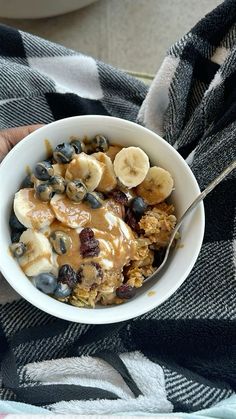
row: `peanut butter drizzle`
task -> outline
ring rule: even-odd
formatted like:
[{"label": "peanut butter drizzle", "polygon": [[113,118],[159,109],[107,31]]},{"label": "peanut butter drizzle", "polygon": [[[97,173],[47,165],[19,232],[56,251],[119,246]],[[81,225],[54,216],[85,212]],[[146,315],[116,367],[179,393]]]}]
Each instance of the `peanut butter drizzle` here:
[{"label": "peanut butter drizzle", "polygon": [[31,175],[32,174],[32,170],[29,165],[26,165],[25,167],[25,171],[27,175]]},{"label": "peanut butter drizzle", "polygon": [[54,175],[58,175],[61,176],[65,178],[65,174],[68,166],[68,164],[64,164],[56,163],[54,164],[53,165],[54,171]]},{"label": "peanut butter drizzle", "polygon": [[47,219],[49,224],[53,221],[55,217],[53,212],[48,202],[44,202],[40,200],[35,196],[35,192],[33,188],[24,188],[26,189],[22,189],[22,194],[24,193],[26,202],[27,200],[31,207],[31,209],[28,213],[28,216],[31,221],[33,229],[38,229],[43,220]]},{"label": "peanut butter drizzle", "polygon": [[46,152],[47,158],[50,158],[51,157],[53,153],[53,149],[49,140],[47,139],[44,140],[44,141]]},{"label": "peanut butter drizzle", "polygon": [[116,154],[118,154],[118,153],[123,147],[121,145],[117,144],[111,144],[109,148],[106,152],[105,154],[111,158],[112,162],[114,161]]},{"label": "peanut butter drizzle", "polygon": [[123,219],[125,212],[125,210],[124,205],[121,204],[117,202],[112,199],[108,199],[110,200],[105,201],[104,206],[106,208],[120,218]]},{"label": "peanut butter drizzle", "polygon": [[91,209],[88,204],[82,203],[77,203],[72,201],[64,195],[53,202],[52,206],[57,217],[63,224],[68,225],[73,228],[80,227],[90,227],[97,228],[105,230],[109,227],[109,223],[106,220],[105,215],[106,209],[103,207],[96,209]]},{"label": "peanut butter drizzle", "polygon": [[[70,236],[72,243],[72,247],[65,255],[61,255],[56,258],[59,266],[66,264],[71,265],[76,271],[82,263],[93,261],[99,263],[104,269],[111,270],[117,269],[121,270],[133,257],[136,249],[134,237],[130,228],[113,212],[113,213],[105,206],[96,210],[92,209],[87,205],[82,203],[78,204],[74,203],[72,206],[73,217],[77,216],[77,220],[81,221],[83,225],[80,224],[81,227],[90,227],[93,229],[95,237],[99,242],[100,253],[97,257],[82,258],[80,251],[79,229],[78,231],[64,225],[58,221],[53,222],[50,227],[50,231],[60,230],[64,231]],[[67,210],[64,220],[64,224],[66,221],[66,217],[71,217],[71,206],[72,202],[65,197],[58,202],[63,202]],[[66,206],[70,203],[69,207]]]}]

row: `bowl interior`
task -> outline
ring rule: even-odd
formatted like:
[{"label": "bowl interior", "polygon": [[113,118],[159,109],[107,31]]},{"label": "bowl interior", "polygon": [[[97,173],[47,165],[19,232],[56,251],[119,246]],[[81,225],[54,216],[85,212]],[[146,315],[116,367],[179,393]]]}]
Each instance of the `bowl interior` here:
[{"label": "bowl interior", "polygon": [[204,231],[204,211],[202,202],[198,207],[188,218],[181,229],[181,245],[172,252],[167,268],[158,274],[158,278],[154,278],[146,283],[139,289],[135,298],[127,303],[121,305],[109,307],[98,307],[94,309],[78,308],[61,303],[42,293],[35,288],[21,270],[9,252],[10,236],[8,221],[14,195],[26,173],[28,167],[33,168],[36,163],[45,158],[47,150],[45,140],[48,140],[53,148],[59,143],[68,140],[70,136],[91,137],[99,133],[108,137],[112,143],[128,146],[133,145],[141,147],[149,156],[152,164],[158,165],[170,171],[174,179],[175,189],[171,196],[171,200],[176,208],[178,218],[199,193],[199,187],[190,169],[181,157],[171,146],[158,136],[150,131],[133,123],[116,118],[100,116],[82,116],[60,120],[48,125],[29,135],[11,151],[0,166],[0,178],[5,180],[0,183],[0,193],[1,197],[0,204],[0,269],[5,277],[15,290],[30,302],[39,308],[58,317],[76,322],[97,324],[106,323],[112,323],[129,319],[135,317],[148,311],[162,303],[180,286],[191,270],[197,258],[202,242]]}]

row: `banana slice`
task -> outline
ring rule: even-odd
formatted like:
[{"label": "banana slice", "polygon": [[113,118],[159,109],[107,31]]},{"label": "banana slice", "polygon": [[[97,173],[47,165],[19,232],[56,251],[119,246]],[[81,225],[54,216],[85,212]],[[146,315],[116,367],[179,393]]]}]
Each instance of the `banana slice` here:
[{"label": "banana slice", "polygon": [[52,272],[55,268],[53,262],[53,256],[51,246],[49,240],[41,233],[30,229],[25,230],[20,237],[20,241],[26,244],[26,252],[18,260],[21,267],[24,273],[28,276],[34,276],[46,272]]},{"label": "banana slice", "polygon": [[92,156],[98,161],[104,165],[104,169],[102,177],[96,189],[101,192],[108,192],[112,190],[116,187],[117,183],[117,182],[112,162],[110,158],[106,154],[102,152],[97,152],[99,153],[94,153]]},{"label": "banana slice", "polygon": [[128,147],[122,149],[116,156],[114,162],[114,170],[116,175],[122,184],[130,188],[135,187],[141,183],[145,178],[150,166],[148,157],[145,152],[138,147]]},{"label": "banana slice", "polygon": [[76,228],[83,227],[87,225],[91,222],[91,209],[89,212],[89,206],[82,202],[79,203],[71,201],[67,196],[63,195],[55,194],[53,198],[51,199],[50,203],[53,210],[55,214],[57,220],[61,222],[65,226],[75,229]]},{"label": "banana slice", "polygon": [[65,176],[66,180],[69,181],[76,179],[81,179],[85,184],[88,190],[88,191],[92,191],[96,189],[101,180],[104,170],[104,166],[93,157],[86,154],[83,152],[75,156],[75,157],[68,166]]},{"label": "banana slice", "polygon": [[48,202],[44,202],[40,200],[35,196],[35,192],[33,188],[27,188],[19,190],[15,195],[13,207],[16,216],[23,225],[28,228],[41,229],[50,225],[54,220],[55,216]]},{"label": "banana slice", "polygon": [[161,167],[153,166],[149,170],[145,179],[136,189],[137,194],[143,198],[148,204],[153,205],[157,204],[165,200],[171,193],[173,189],[174,183],[173,179],[170,173]]}]

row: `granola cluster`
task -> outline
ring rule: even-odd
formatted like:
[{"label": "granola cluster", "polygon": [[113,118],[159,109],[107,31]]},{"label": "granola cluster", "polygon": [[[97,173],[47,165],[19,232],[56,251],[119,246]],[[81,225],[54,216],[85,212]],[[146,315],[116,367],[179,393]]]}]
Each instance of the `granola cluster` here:
[{"label": "granola cluster", "polygon": [[123,282],[123,275],[121,275],[120,271],[104,271],[102,283],[98,285],[94,284],[94,286],[86,289],[83,284],[78,283],[74,289],[72,295],[69,300],[72,305],[80,307],[89,306],[94,307],[98,301],[103,305],[118,304],[123,301],[116,296],[116,290],[120,287]]},{"label": "granola cluster", "polygon": [[166,203],[162,202],[146,212],[139,222],[139,226],[142,232],[141,236],[148,238],[149,242],[155,246],[151,247],[156,250],[161,249],[159,248],[167,247],[169,242],[171,233],[175,226],[176,222],[176,217],[174,214],[174,206]]},{"label": "granola cluster", "polygon": [[149,277],[155,271],[154,260],[154,254],[164,248],[168,246],[171,233],[175,226],[176,222],[176,218],[174,214],[174,206],[163,202],[148,209],[144,215],[141,218],[138,224],[140,233],[137,239],[137,249],[135,257],[131,262],[129,267],[127,268],[125,276],[128,284],[136,288],[141,287],[145,278]]}]

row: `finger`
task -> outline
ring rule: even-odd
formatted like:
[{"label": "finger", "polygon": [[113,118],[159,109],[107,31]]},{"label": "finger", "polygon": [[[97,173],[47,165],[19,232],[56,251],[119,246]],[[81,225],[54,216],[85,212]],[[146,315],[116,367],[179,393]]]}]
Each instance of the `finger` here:
[{"label": "finger", "polygon": [[24,138],[31,133],[37,129],[43,126],[43,124],[35,124],[33,125],[23,126],[12,128],[7,129],[0,131],[0,135],[6,141],[7,145],[8,151],[15,145]]},{"label": "finger", "polygon": [[0,163],[2,160],[11,149],[20,141],[25,137],[37,129],[43,126],[43,124],[33,124],[35,125],[23,126],[22,126],[14,128],[5,129],[0,131]]}]

